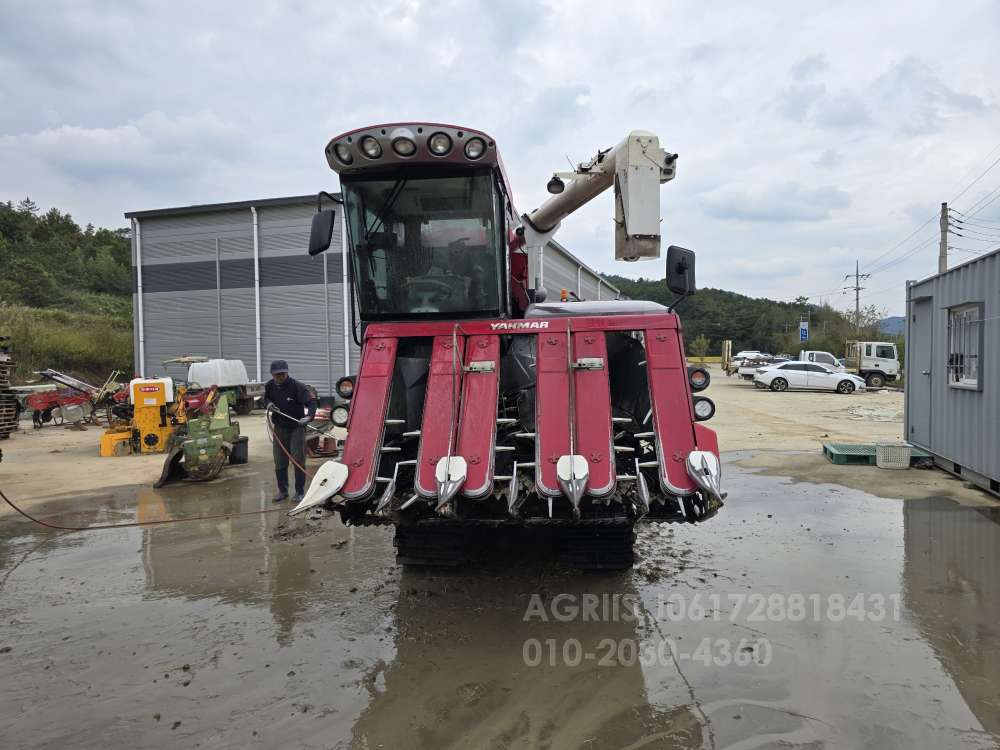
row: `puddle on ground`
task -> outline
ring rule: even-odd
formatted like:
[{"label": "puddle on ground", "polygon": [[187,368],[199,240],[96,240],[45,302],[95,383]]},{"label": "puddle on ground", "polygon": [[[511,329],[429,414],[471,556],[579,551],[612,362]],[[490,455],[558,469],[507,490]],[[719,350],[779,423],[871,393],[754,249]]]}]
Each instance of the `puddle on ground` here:
[{"label": "puddle on ground", "polygon": [[[290,520],[277,513],[55,536],[10,516],[0,521],[0,731],[10,747],[162,746],[495,748],[994,747],[1000,728],[1000,519],[995,509],[961,507],[942,497],[895,502],[837,485],[800,483],[739,468],[729,460],[725,469],[730,500],[718,518],[699,526],[643,526],[638,539],[639,563],[631,573],[597,574],[566,570],[536,554],[512,555],[471,569],[439,572],[396,568],[389,528],[345,529],[337,520]],[[268,509],[269,476],[259,475],[162,491],[140,489],[47,504],[38,513],[61,521],[104,523]]]}]

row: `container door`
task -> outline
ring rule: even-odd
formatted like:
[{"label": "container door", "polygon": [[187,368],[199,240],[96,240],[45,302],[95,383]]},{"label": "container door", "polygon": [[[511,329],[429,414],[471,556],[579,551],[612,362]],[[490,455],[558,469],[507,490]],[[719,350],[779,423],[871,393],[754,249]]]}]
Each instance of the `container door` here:
[{"label": "container door", "polygon": [[933,303],[931,298],[914,300],[911,307],[910,336],[907,342],[909,350],[909,369],[906,374],[908,437],[911,442],[924,447],[930,447],[930,437],[933,325]]}]

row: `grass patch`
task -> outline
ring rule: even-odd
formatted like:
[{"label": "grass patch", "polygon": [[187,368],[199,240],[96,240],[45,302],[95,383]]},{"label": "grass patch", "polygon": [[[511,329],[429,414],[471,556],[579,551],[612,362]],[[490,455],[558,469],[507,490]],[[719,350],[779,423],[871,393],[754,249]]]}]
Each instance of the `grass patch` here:
[{"label": "grass patch", "polygon": [[[0,335],[10,336],[16,365],[13,382],[22,383],[34,379],[33,371],[50,367],[98,385],[104,381],[113,369],[122,369],[127,377],[133,371],[133,331],[130,315],[83,312],[0,304]],[[101,305],[105,300],[95,299],[82,306],[88,309]]]}]

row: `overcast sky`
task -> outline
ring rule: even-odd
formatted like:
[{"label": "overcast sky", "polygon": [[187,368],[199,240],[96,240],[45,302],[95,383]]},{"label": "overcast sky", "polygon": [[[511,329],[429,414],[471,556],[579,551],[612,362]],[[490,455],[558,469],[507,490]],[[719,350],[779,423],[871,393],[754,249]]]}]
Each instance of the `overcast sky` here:
[{"label": "overcast sky", "polygon": [[[936,219],[886,255],[1000,156],[1000,1],[833,3],[818,11],[801,2],[740,4],[638,2],[391,2],[46,2],[0,2],[0,201],[30,195],[40,206],[67,209],[79,222],[122,227],[123,211],[307,193],[338,186],[322,155],[327,140],[338,132],[380,122],[424,119],[477,127],[496,137],[523,212],[543,201],[548,176],[619,141],[631,128],[652,130],[667,150],[679,152],[678,177],[662,191],[664,240],[698,250],[698,284],[776,298],[822,296],[841,308],[849,301],[839,290],[857,257],[872,274],[864,299],[901,313],[904,278],[921,278],[936,271]],[[624,265],[613,260],[610,195],[603,196],[564,222],[558,240],[604,272],[661,278],[663,260]],[[1000,199],[976,214],[980,235],[952,239],[966,250],[993,249],[991,221],[1000,222]],[[1000,164],[953,203],[966,212],[1000,183]],[[954,250],[955,263],[974,255]]]}]

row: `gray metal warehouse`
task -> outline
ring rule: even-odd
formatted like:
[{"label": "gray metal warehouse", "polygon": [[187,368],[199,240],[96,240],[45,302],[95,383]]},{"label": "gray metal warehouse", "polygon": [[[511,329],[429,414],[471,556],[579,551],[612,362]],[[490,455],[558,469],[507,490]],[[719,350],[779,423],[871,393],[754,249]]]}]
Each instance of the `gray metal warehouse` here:
[{"label": "gray metal warehouse", "polygon": [[924,280],[907,284],[907,303],[905,423],[909,441],[932,453],[939,466],[1000,495],[1000,449],[996,443],[1000,430],[1000,253],[999,249]]},{"label": "gray metal warehouse", "polygon": [[[135,372],[145,376],[169,375],[162,361],[176,356],[195,355],[243,360],[252,379],[267,378],[267,364],[274,359],[286,359],[295,377],[315,387],[320,395],[330,395],[337,379],[356,368],[358,351],[351,334],[348,296],[344,295],[347,273],[342,207],[338,203],[333,246],[342,250],[309,257],[306,251],[312,217],[316,210],[316,195],[310,195],[129,212],[132,240]],[[551,241],[540,258],[530,257],[530,278],[540,278],[551,298],[557,298],[561,289],[571,290],[584,299],[616,298],[620,292],[560,245]]]}]

